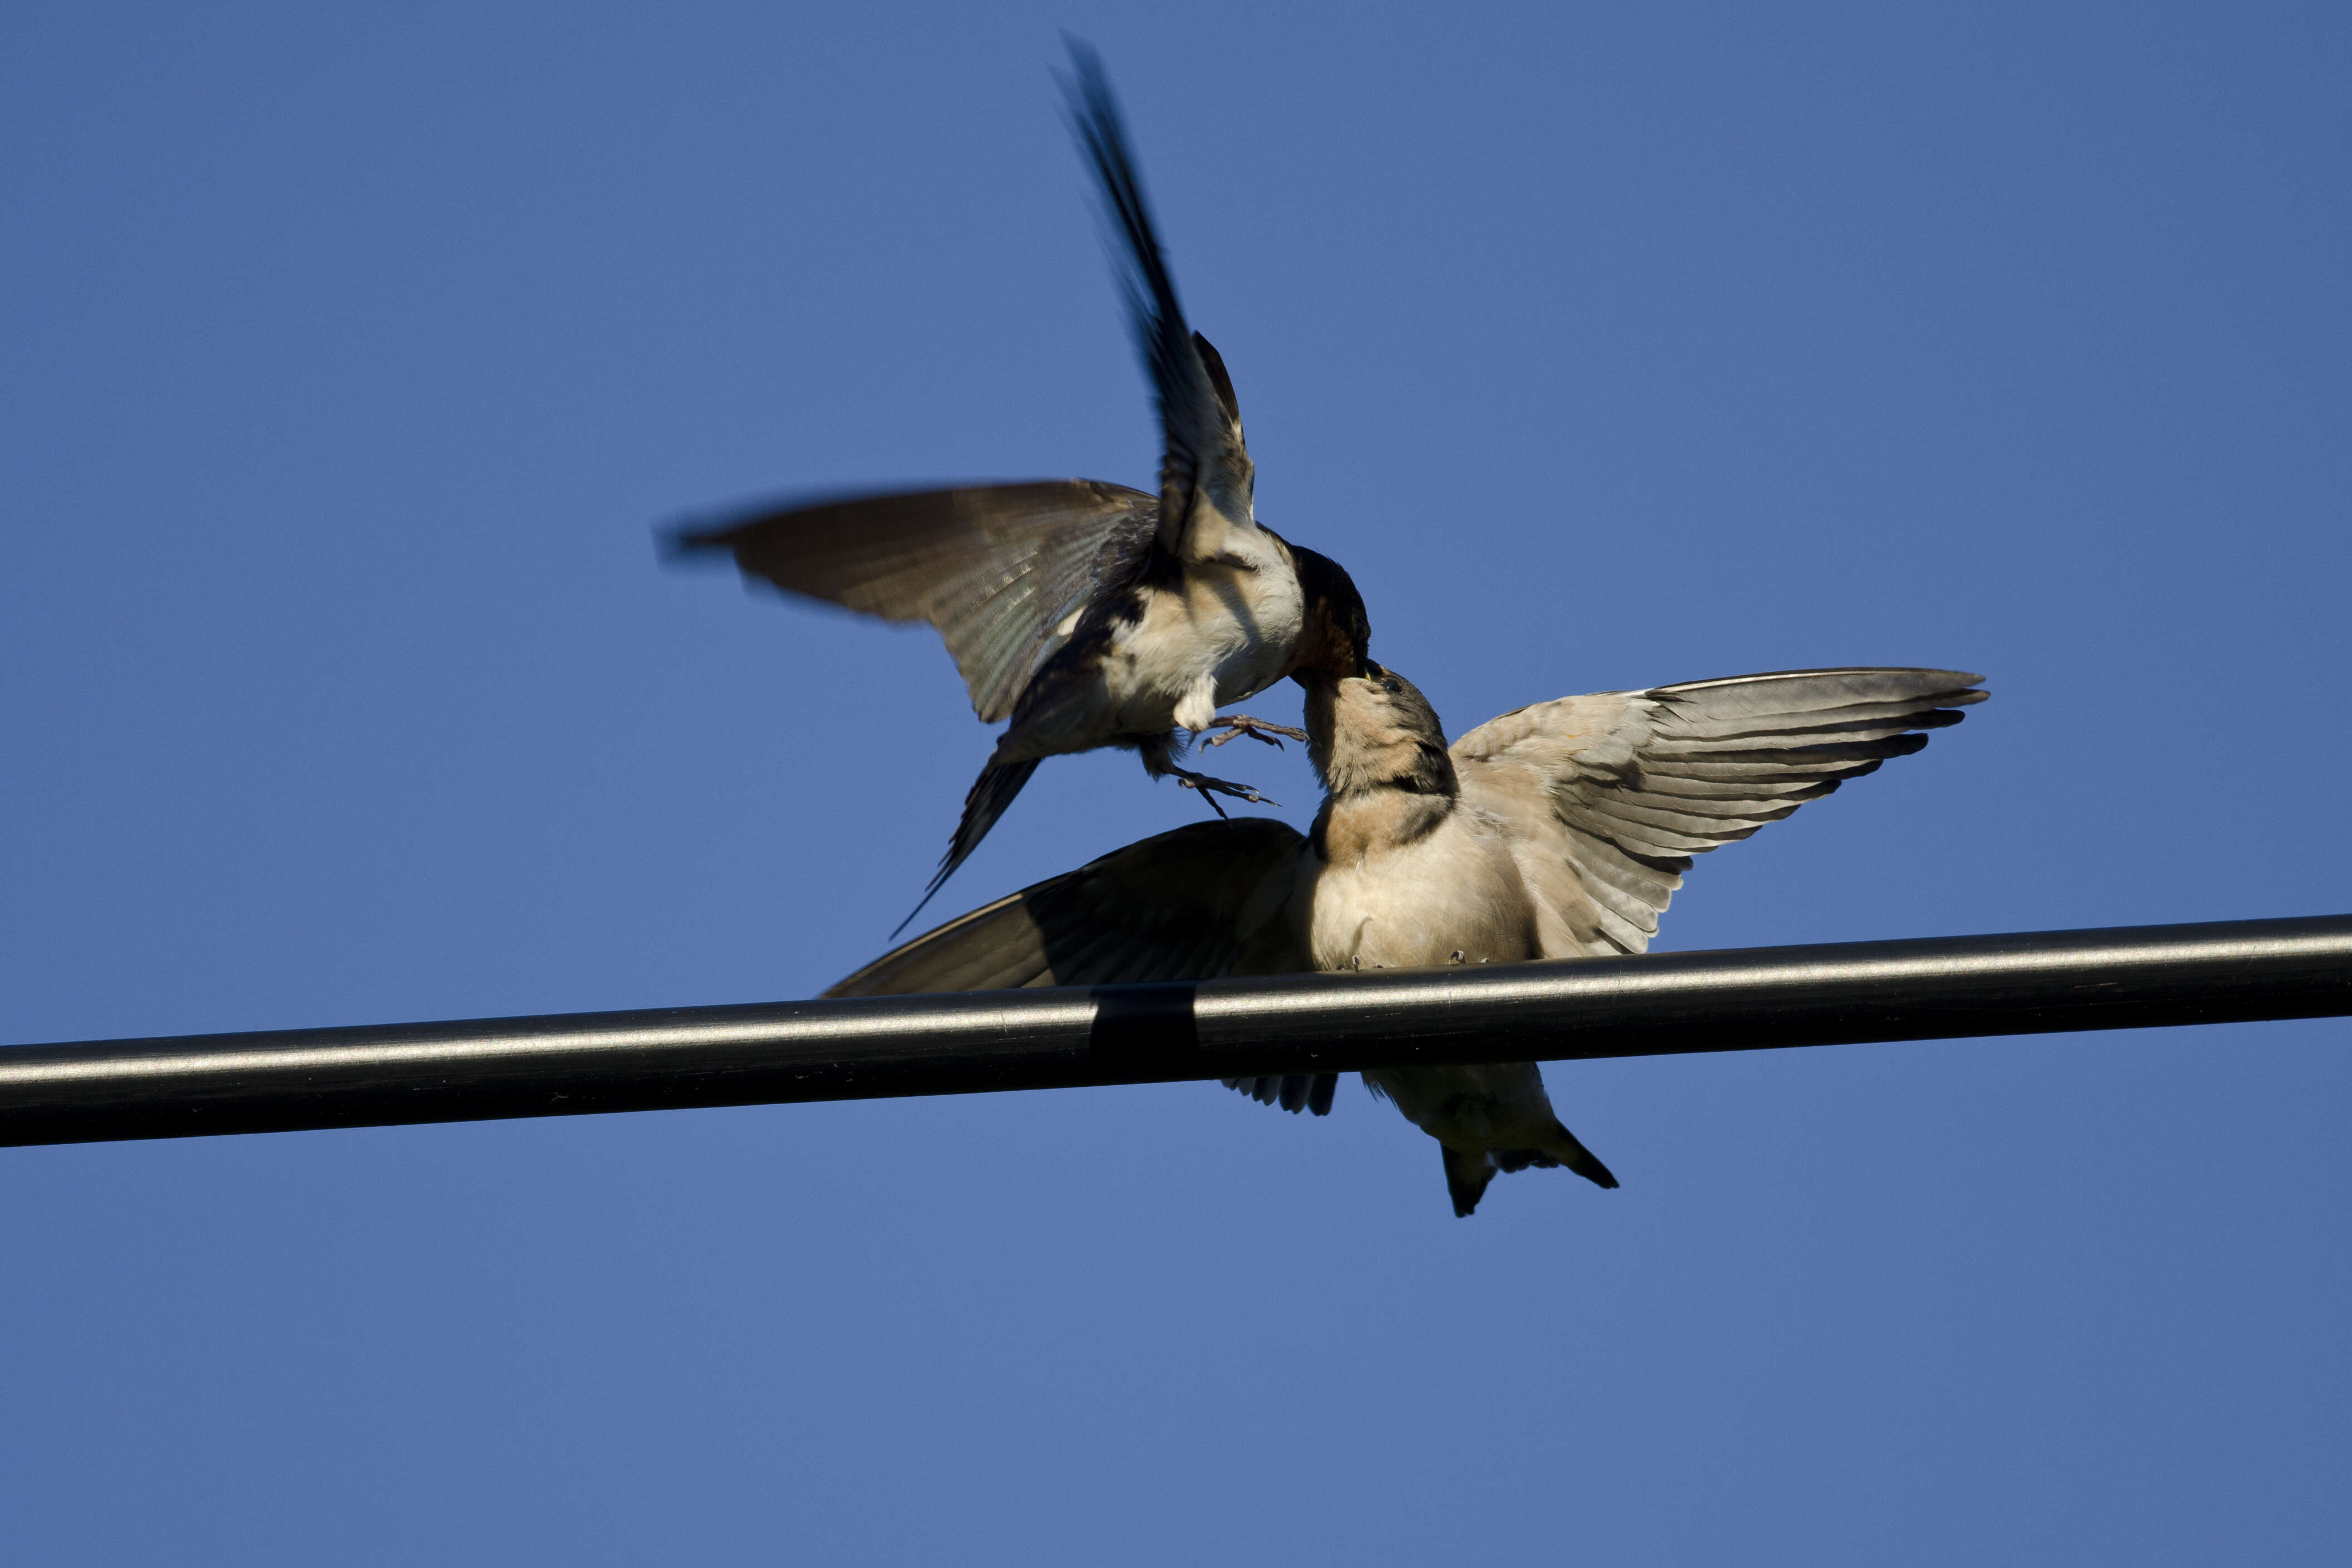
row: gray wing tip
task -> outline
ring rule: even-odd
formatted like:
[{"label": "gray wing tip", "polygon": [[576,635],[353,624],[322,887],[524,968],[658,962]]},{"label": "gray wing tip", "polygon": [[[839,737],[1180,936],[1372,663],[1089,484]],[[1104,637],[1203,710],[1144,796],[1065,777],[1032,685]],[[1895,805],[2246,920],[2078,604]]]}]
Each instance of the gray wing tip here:
[{"label": "gray wing tip", "polygon": [[655,526],[654,534],[657,559],[664,565],[699,564],[733,553],[734,547],[730,529],[713,528],[701,523],[674,523]]},{"label": "gray wing tip", "polygon": [[[1772,671],[1676,683],[1650,689],[1654,692],[1684,692],[1785,681],[1870,677],[1898,678],[1905,686],[1916,689],[1922,695],[1980,686],[1986,678],[1981,674],[1937,668],[1901,666],[1843,666]],[[1973,696],[1953,700],[1980,701],[1990,694],[1979,691]]]},{"label": "gray wing tip", "polygon": [[1640,696],[1671,704],[1696,702],[1713,717],[1727,716],[1710,706],[1728,701],[1752,716],[1832,712],[1844,706],[1892,705],[1912,710],[1904,720],[1924,728],[1942,728],[1961,721],[1960,709],[1989,700],[1990,694],[1979,685],[1983,676],[1964,672],[1916,667],[1858,666],[1770,672],[1682,683],[1651,688]]}]

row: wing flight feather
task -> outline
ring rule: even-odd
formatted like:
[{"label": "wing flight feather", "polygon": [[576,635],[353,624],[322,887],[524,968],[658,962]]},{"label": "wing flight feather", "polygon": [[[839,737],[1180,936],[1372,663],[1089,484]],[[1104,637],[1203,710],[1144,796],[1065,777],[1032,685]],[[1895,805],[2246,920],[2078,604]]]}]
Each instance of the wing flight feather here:
[{"label": "wing flight feather", "polygon": [[1186,323],[1128,141],[1123,120],[1098,56],[1073,40],[1073,75],[1064,82],[1071,123],[1096,178],[1118,250],[1118,269],[1130,327],[1153,386],[1162,424],[1163,446],[1159,543],[1180,555],[1204,504],[1234,526],[1253,525],[1254,475],[1229,375],[1215,350]]},{"label": "wing flight feather", "polygon": [[730,552],[744,574],[786,591],[898,622],[925,622],[939,629],[985,723],[1008,717],[1022,689],[1070,635],[1079,612],[1106,591],[1124,585],[1139,567],[1158,525],[1158,502],[1139,490],[1097,481],[1067,480],[978,486],[845,498],[769,509],[720,525],[679,529],[668,540],[676,553]]},{"label": "wing flight feather", "polygon": [[1286,920],[1283,900],[1305,839],[1287,825],[1265,817],[1194,823],[1127,846],[1073,872],[1039,883],[909,941],[824,993],[842,997],[1205,978],[1234,974],[1290,972],[1313,967]]},{"label": "wing flight feather", "polygon": [[1779,673],[1559,699],[1508,713],[1463,736],[1452,747],[1467,804],[1502,824],[1538,907],[1546,956],[1643,951],[1695,855],[1741,838],[1927,743],[1926,732],[1960,722],[1961,708],[1986,699],[1975,675],[1942,670],[1859,668]]},{"label": "wing flight feather", "polygon": [[[1285,824],[1262,817],[1193,824],[1129,846],[1070,873],[1047,880],[949,923],[877,960],[824,993],[835,997],[1211,978],[1229,974],[1296,972],[1314,967],[1284,904],[1306,840]],[[1226,1085],[1269,1104],[1328,1114],[1338,1081],[1333,1073],[1228,1080]]]}]

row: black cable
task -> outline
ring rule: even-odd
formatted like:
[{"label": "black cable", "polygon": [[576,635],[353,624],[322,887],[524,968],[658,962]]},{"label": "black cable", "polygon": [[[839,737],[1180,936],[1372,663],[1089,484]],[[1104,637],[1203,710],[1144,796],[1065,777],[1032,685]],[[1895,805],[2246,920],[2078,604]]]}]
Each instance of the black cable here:
[{"label": "black cable", "polygon": [[0,1048],[0,1146],[1343,1071],[1404,1063],[1557,1060],[2352,1015],[2352,915],[1671,954],[1475,967],[715,1007]]}]

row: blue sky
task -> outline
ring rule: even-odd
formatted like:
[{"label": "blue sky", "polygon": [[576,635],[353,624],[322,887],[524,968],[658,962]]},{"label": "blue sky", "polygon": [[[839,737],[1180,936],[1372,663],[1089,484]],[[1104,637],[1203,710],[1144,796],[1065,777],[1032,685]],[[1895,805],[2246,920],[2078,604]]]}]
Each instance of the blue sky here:
[{"label": "blue sky", "polygon": [[[803,997],[877,954],[929,873],[987,743],[938,643],[656,566],[651,525],[721,503],[835,486],[1074,475],[1149,483],[1156,437],[1048,76],[1065,27],[1098,44],[1123,94],[1189,309],[1234,370],[1269,523],[1347,561],[1369,599],[1378,656],[1416,679],[1455,730],[1553,695],[1813,664],[1913,662],[1984,671],[1995,698],[1923,752],[1699,864],[1661,945],[1698,947],[2339,912],[2352,906],[2345,721],[2352,415],[2352,20],[2328,5],[1298,7],[14,6],[0,37],[0,1040],[29,1041]],[[1562,1113],[1626,1185],[1520,1175],[1454,1221],[1430,1143],[1351,1085],[1312,1124],[1197,1085],[0,1152],[0,1515],[26,1563],[1367,1563],[1458,1558],[1675,1563],[2323,1563],[2352,1531],[2347,1024],[2319,1022],[1585,1064],[1550,1073]],[[937,906],[953,912],[1201,812],[1119,755],[1050,764]],[[1246,767],[1303,823],[1315,787],[1296,750]]]}]

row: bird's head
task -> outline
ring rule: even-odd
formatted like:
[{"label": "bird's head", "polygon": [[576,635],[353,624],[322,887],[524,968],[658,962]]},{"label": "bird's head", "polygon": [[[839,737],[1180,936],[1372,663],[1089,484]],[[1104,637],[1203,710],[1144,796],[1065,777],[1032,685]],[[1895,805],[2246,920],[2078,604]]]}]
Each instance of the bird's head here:
[{"label": "bird's head", "polygon": [[1347,571],[1330,558],[1293,544],[1290,549],[1306,606],[1306,616],[1294,664],[1294,677],[1307,685],[1310,671],[1335,677],[1360,674],[1370,666],[1368,651],[1370,632],[1368,615],[1361,595]]},{"label": "bird's head", "polygon": [[1332,676],[1320,672],[1302,673],[1300,679],[1307,691],[1305,713],[1311,758],[1328,791],[1335,797],[1381,788],[1451,797],[1458,787],[1439,717],[1419,689],[1399,674],[1366,661],[1363,674]]}]

